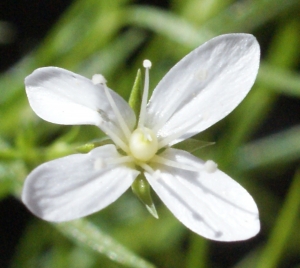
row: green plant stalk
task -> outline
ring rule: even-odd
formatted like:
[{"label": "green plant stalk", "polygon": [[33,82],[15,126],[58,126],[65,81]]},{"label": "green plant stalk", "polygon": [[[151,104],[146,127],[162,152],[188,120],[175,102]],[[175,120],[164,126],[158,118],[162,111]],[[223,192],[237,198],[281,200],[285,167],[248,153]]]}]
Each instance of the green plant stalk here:
[{"label": "green plant stalk", "polygon": [[291,10],[299,5],[299,0],[287,0],[289,1],[281,0],[254,0],[252,1],[235,1],[232,5],[225,9],[216,16],[203,25],[205,28],[209,29],[215,33],[220,34],[226,32],[250,32],[274,18],[285,11]]},{"label": "green plant stalk", "polygon": [[289,70],[281,68],[277,68],[267,63],[262,63],[260,67],[259,74],[257,78],[257,82],[267,88],[269,88],[273,91],[277,93],[281,93],[288,96],[300,98],[300,76],[297,72],[293,72]]},{"label": "green plant stalk", "polygon": [[259,268],[272,268],[279,267],[281,257],[283,254],[290,238],[292,238],[291,234],[294,228],[298,228],[298,215],[300,207],[300,170],[298,170],[295,175],[289,189],[289,191],[279,215],[276,221],[273,229],[270,235],[268,242],[262,252],[256,267]]},{"label": "green plant stalk", "polygon": [[[276,1],[272,0],[257,0],[253,1],[247,1],[237,2],[232,5],[204,23],[199,27],[195,27],[186,20],[170,12],[164,11],[162,9],[150,7],[141,7],[137,6],[128,8],[125,15],[128,24],[150,29],[155,32],[163,35],[192,49],[216,35],[228,32],[250,32],[277,16],[278,14],[291,9],[299,4],[299,0],[288,0],[290,1],[280,0]],[[265,10],[269,10],[266,15]]]},{"label": "green plant stalk", "polygon": [[300,133],[300,126],[296,126],[289,129],[247,144],[240,148],[237,152],[236,159],[236,168],[244,172],[258,168],[271,167],[280,164],[286,164],[293,161],[299,160],[300,152],[300,145],[299,141]]},{"label": "green plant stalk", "polygon": [[57,229],[72,240],[77,244],[81,246],[85,246],[92,250],[105,255],[114,261],[119,263],[125,266],[133,268],[154,268],[153,265],[145,261],[130,251],[114,240],[109,236],[100,231],[98,227],[95,226],[91,223],[83,219],[82,219],[64,223],[54,224]]}]

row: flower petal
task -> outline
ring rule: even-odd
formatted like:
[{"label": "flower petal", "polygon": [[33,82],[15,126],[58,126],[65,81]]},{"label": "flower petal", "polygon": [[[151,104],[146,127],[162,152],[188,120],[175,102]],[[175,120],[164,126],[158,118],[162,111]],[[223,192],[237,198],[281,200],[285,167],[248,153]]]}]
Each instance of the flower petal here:
[{"label": "flower petal", "polygon": [[[184,151],[173,149],[168,149],[159,156],[178,162],[178,168],[170,167],[160,164],[156,164],[152,166],[157,171],[153,174],[145,173],[146,177],[152,187],[164,203],[181,222],[196,233],[209,239],[221,241],[234,241],[247,239],[257,234],[260,228],[259,215],[257,207],[253,199],[247,191],[227,175],[219,170],[211,173],[205,171],[203,162],[199,159]],[[180,165],[187,165],[199,169],[199,172],[189,171],[180,169]]]},{"label": "flower petal", "polygon": [[114,145],[106,145],[97,148],[86,154],[76,154],[65,157],[42,164],[30,173],[25,182],[22,195],[22,200],[32,213],[45,220],[56,222],[66,221],[82,217],[93,213],[102,209],[113,202],[127,190],[139,173],[139,172],[125,165],[109,164],[105,165],[105,161],[111,160],[115,160],[122,157],[117,151]]},{"label": "flower petal", "polygon": [[[44,67],[36,70],[25,79],[26,91],[30,104],[32,108],[38,116],[45,120],[53,123],[70,125],[89,124],[99,126],[101,121],[110,125],[110,129],[122,137],[123,133],[120,128],[116,117],[109,103],[105,94],[104,87],[100,84],[94,85],[91,80],[67,70],[55,67]],[[130,130],[132,130],[136,121],[135,114],[126,102],[117,94],[113,91],[109,89],[109,91],[122,114]]]},{"label": "flower petal", "polygon": [[220,120],[230,113],[244,98],[251,88],[254,82],[258,71],[260,54],[259,45],[254,36],[247,34],[229,34],[216,37],[207,42],[193,51],[185,57],[170,70],[157,86],[149,102],[146,123],[147,128],[158,130],[158,135],[162,138],[179,133],[184,133],[175,138],[170,144],[174,144],[182,140],[190,137],[204,130]]}]

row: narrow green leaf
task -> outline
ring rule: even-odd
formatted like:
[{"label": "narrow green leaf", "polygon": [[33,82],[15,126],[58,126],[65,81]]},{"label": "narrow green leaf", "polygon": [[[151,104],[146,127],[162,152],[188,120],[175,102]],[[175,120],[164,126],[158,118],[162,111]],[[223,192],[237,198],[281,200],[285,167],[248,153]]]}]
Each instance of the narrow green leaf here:
[{"label": "narrow green leaf", "polygon": [[213,37],[214,35],[213,33],[204,29],[201,31],[185,20],[171,12],[162,10],[162,9],[151,7],[144,7],[137,6],[127,9],[126,16],[128,23],[133,25],[151,29],[153,31],[169,38],[177,43],[178,42],[191,48],[194,48],[204,42]]},{"label": "narrow green leaf", "polygon": [[[298,6],[299,2],[298,0],[288,0],[290,1],[282,0],[253,0],[251,1],[234,1],[233,4],[226,8],[216,16],[203,25],[203,27],[209,29],[217,34],[221,34],[225,32],[250,32],[274,18],[285,11],[290,10]],[[266,13],[265,11],[269,11]]]},{"label": "narrow green leaf", "polygon": [[[284,0],[262,0],[257,0],[253,1],[238,1],[223,10],[216,16],[205,22],[198,28],[174,13],[157,8],[151,7],[143,7],[135,6],[127,10],[126,16],[128,23],[150,29],[155,32],[163,35],[178,43],[194,48],[198,46],[202,43],[215,36],[221,34],[228,32],[250,32],[272,19],[282,12],[293,8],[298,5],[299,0],[292,0],[288,1]],[[269,12],[266,14],[265,10]]]},{"label": "narrow green leaf", "polygon": [[259,74],[257,80],[264,86],[270,88],[275,91],[289,96],[296,97],[300,98],[300,76],[297,72],[293,72],[283,68],[279,68],[266,63],[262,63],[260,67]]},{"label": "narrow green leaf", "polygon": [[24,180],[28,173],[27,167],[24,162],[19,160],[17,160],[12,161],[12,160],[5,162],[7,161],[0,161],[0,180],[1,190],[0,192],[2,196],[6,196],[9,192],[6,191],[10,191],[10,194],[14,194],[18,197],[20,197]]},{"label": "narrow green leaf", "polygon": [[274,268],[279,267],[280,261],[283,254],[290,238],[292,239],[291,234],[294,229],[298,229],[297,223],[300,206],[300,170],[298,170],[295,175],[291,184],[289,191],[282,208],[280,213],[277,219],[274,227],[270,235],[268,242],[264,248],[258,263],[257,268]]},{"label": "narrow green leaf", "polygon": [[300,155],[300,145],[299,141],[300,133],[300,126],[297,126],[281,132],[259,140],[250,143],[240,148],[237,153],[235,162],[237,167],[241,170],[245,171],[268,166],[281,164],[285,164],[292,161],[298,160]]},{"label": "narrow green leaf", "polygon": [[81,246],[83,245],[97,252],[105,255],[112,260],[121,264],[128,267],[135,268],[154,268],[154,266],[136,255],[117,242],[107,235],[100,231],[100,229],[87,220],[81,219],[70,222],[65,223],[55,224],[56,228],[76,243]]},{"label": "narrow green leaf", "polygon": [[132,56],[132,55],[145,39],[147,34],[144,31],[135,29],[130,29],[117,36],[102,49],[98,50],[87,58],[84,58],[75,69],[75,71],[87,77],[91,77],[94,73],[101,73],[106,76],[108,76],[115,71],[118,67],[122,65],[127,58]]}]

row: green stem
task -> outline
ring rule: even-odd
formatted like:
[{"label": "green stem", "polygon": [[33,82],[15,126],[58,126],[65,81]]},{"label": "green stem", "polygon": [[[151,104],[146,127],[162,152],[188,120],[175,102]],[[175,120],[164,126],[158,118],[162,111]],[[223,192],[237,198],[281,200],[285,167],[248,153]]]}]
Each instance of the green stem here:
[{"label": "green stem", "polygon": [[295,175],[291,185],[289,191],[277,220],[269,238],[268,242],[263,250],[258,262],[257,268],[272,268],[278,267],[281,257],[283,254],[290,238],[292,238],[291,234],[294,228],[297,228],[297,223],[298,215],[300,207],[300,170],[298,170]]},{"label": "green stem", "polygon": [[80,246],[84,245],[89,248],[97,252],[105,255],[114,261],[119,263],[125,266],[135,268],[154,268],[153,265],[145,261],[130,251],[114,240],[109,236],[100,231],[98,227],[95,226],[91,223],[83,219],[78,220],[66,223],[55,224],[55,227],[66,236],[68,237]]}]

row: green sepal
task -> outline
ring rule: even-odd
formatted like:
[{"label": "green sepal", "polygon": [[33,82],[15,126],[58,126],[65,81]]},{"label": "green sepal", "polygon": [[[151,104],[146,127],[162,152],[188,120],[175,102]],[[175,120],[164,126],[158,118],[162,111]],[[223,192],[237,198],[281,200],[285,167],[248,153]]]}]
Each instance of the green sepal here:
[{"label": "green sepal", "polygon": [[133,110],[138,118],[139,115],[141,106],[142,98],[142,80],[141,73],[140,69],[139,69],[136,76],[131,92],[128,103],[129,103],[129,105]]},{"label": "green sepal", "polygon": [[113,143],[111,139],[108,137],[103,137],[103,138],[95,140],[89,143],[87,143],[83,145],[76,148],[76,151],[82,153],[87,153],[94,149],[94,148],[102,146],[107,144],[111,144]]},{"label": "green sepal", "polygon": [[196,151],[204,147],[213,145],[216,143],[214,142],[201,141],[194,139],[190,138],[172,146],[174,148],[183,150],[187,151],[191,153]]},{"label": "green sepal", "polygon": [[147,209],[150,213],[153,216],[158,219],[158,215],[150,193],[151,188],[149,184],[144,175],[145,174],[140,174],[135,180],[132,184],[131,187],[133,192],[145,205]]}]

